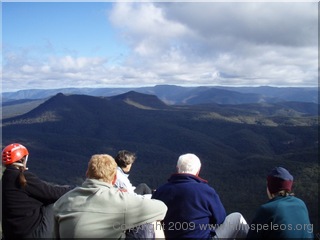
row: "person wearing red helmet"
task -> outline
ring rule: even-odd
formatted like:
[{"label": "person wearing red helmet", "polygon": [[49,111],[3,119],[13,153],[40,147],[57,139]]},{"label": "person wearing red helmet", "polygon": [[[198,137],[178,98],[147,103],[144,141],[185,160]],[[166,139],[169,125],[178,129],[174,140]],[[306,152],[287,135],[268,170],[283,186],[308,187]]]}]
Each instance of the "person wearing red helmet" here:
[{"label": "person wearing red helmet", "polygon": [[52,238],[54,233],[53,228],[54,224],[53,219],[53,212],[52,207],[54,202],[59,199],[62,195],[71,190],[71,186],[64,186],[54,185],[41,180],[35,175],[29,171],[28,172],[27,163],[29,153],[26,147],[18,143],[12,143],[5,147],[2,152],[2,164],[6,167],[1,180],[2,192],[2,226],[3,238],[8,239],[35,238]]}]

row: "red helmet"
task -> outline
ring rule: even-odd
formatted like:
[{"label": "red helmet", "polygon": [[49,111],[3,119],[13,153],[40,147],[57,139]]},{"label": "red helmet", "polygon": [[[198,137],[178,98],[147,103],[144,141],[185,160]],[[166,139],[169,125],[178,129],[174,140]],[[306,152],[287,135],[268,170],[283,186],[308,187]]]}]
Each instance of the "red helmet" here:
[{"label": "red helmet", "polygon": [[27,148],[22,145],[18,143],[14,143],[5,147],[2,152],[2,163],[5,165],[9,165],[15,162],[20,160],[24,157],[30,154],[29,153],[27,149]]}]

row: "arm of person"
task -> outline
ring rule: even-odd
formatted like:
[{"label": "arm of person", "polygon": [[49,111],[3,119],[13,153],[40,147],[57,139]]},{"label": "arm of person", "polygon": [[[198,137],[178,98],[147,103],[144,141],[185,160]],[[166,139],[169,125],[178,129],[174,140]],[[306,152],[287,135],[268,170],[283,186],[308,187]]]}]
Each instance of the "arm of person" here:
[{"label": "arm of person", "polygon": [[224,207],[221,201],[219,195],[215,192],[214,188],[213,191],[211,199],[211,209],[213,217],[215,222],[212,223],[217,224],[222,224],[224,221],[226,217],[226,212]]},{"label": "arm of person", "polygon": [[134,193],[135,188],[131,183],[129,179],[121,174],[120,172],[120,175],[118,171],[117,176],[117,178],[115,183],[116,187],[124,191],[126,191],[130,193]]},{"label": "arm of person", "polygon": [[165,216],[167,211],[167,207],[162,201],[154,199],[141,198],[130,194],[123,194],[127,199],[126,204],[127,210],[125,214],[125,225],[127,229],[129,229],[147,223],[151,223],[163,220]]},{"label": "arm of person", "polygon": [[27,184],[25,188],[26,192],[31,196],[46,204],[50,204],[53,203],[62,196],[62,195],[71,190],[71,188],[68,184],[63,186],[51,184],[41,180],[37,176],[30,172],[25,171],[27,172],[24,173],[27,181]]}]

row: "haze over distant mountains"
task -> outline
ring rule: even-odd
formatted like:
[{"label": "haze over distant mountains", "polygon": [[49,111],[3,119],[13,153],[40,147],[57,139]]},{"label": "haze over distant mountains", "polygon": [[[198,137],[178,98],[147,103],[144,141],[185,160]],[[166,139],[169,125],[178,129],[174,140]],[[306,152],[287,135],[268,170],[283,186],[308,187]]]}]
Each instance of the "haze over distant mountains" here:
[{"label": "haze over distant mountains", "polygon": [[198,104],[207,103],[230,104],[257,103],[265,102],[270,103],[286,101],[294,101],[318,103],[318,88],[301,88],[297,87],[287,88],[286,87],[282,88],[263,86],[264,87],[206,87],[202,86],[196,87],[184,87],[172,85],[159,85],[152,87],[130,88],[72,88],[50,89],[37,89],[23,90],[15,92],[2,92],[3,102],[25,99],[44,99],[53,96],[58,93],[71,94],[82,94],[94,96],[112,96],[117,95],[131,91],[155,95],[164,102],[170,104]]}]

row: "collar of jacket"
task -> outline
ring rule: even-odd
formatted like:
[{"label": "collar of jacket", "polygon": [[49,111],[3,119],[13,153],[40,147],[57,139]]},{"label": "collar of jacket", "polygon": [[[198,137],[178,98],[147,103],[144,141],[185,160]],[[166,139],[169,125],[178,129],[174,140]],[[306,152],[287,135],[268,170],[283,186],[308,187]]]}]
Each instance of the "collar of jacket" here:
[{"label": "collar of jacket", "polygon": [[129,173],[124,172],[122,168],[121,167],[117,167],[118,170],[124,175],[128,178],[129,177]]},{"label": "collar of jacket", "polygon": [[112,184],[101,181],[96,179],[88,178],[83,182],[82,186],[85,187],[102,187],[100,186],[104,187],[113,188],[114,186]]},{"label": "collar of jacket", "polygon": [[174,173],[176,174],[172,174],[170,178],[168,180],[169,182],[176,181],[195,181],[201,183],[201,182],[204,183],[208,183],[208,181],[204,179],[203,179],[200,177],[192,174],[184,173]]}]

